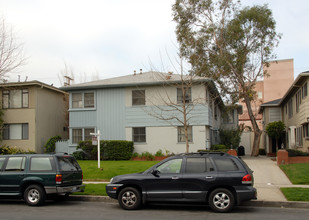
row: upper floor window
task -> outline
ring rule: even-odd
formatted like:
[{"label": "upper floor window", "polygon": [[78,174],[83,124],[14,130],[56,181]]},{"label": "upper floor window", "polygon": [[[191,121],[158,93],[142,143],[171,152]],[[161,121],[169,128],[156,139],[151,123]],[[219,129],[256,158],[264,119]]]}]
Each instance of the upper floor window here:
[{"label": "upper floor window", "polygon": [[133,90],[132,93],[132,105],[145,105],[145,90]]},{"label": "upper floor window", "polygon": [[308,87],[307,89],[308,85],[307,87],[307,82],[303,85],[302,90],[302,98],[305,98],[308,94]]},{"label": "upper floor window", "polygon": [[28,123],[24,123],[22,124],[4,124],[3,129],[3,139],[6,140],[25,140],[29,139],[29,127]]},{"label": "upper floor window", "polygon": [[293,115],[293,99],[291,98],[288,102],[288,115],[290,119]]},{"label": "upper floor window", "polygon": [[179,104],[186,103],[190,103],[192,102],[191,97],[191,88],[186,87],[184,88],[177,88],[177,103]]},{"label": "upper floor window", "polygon": [[2,93],[2,105],[3,109],[24,108],[28,108],[28,104],[29,100],[28,96],[28,89],[20,89],[18,90],[3,90]]},{"label": "upper floor window", "polygon": [[72,107],[73,109],[80,108],[94,108],[94,92],[80,92],[78,93],[72,93]]}]

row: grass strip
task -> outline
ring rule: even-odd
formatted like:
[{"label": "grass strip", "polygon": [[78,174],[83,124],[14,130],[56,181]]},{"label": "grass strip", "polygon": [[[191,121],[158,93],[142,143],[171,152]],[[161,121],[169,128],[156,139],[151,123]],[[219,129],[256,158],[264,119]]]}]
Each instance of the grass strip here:
[{"label": "grass strip", "polygon": [[309,200],[309,188],[281,188],[281,190],[288,201],[303,201],[308,202]]},{"label": "grass strip", "polygon": [[85,192],[76,192],[72,194],[75,195],[92,195],[103,196],[107,196],[106,192],[106,188],[105,188],[107,184],[86,184]]},{"label": "grass strip", "polygon": [[293,184],[298,184],[309,185],[309,174],[308,176],[309,170],[309,163],[301,163],[299,164],[294,164],[284,165],[280,165],[280,167],[285,173]]},{"label": "grass strip", "polygon": [[78,162],[81,167],[83,171],[84,179],[84,181],[108,181],[113,177],[117,175],[142,172],[146,170],[150,167],[159,162],[157,161],[101,161],[100,164],[101,169],[98,169],[98,164],[96,160],[78,160]]}]

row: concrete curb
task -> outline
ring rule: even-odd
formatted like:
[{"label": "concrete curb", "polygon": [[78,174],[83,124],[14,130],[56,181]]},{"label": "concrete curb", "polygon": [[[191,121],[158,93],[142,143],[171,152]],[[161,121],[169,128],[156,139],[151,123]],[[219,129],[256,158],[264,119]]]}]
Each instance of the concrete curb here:
[{"label": "concrete curb", "polygon": [[[240,206],[257,207],[268,207],[287,208],[302,208],[309,209],[309,202],[293,202],[289,201],[285,202],[281,201],[269,201],[251,200],[253,201],[248,201],[241,204]],[[90,196],[84,195],[86,196],[75,195],[71,195],[68,200],[75,201],[79,201],[98,202],[106,202],[117,203],[117,200],[111,198],[107,196]]]}]

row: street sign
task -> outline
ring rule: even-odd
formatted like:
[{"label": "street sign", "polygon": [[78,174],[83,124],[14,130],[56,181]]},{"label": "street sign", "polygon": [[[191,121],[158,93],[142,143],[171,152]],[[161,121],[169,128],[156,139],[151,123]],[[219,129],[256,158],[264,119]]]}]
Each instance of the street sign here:
[{"label": "street sign", "polygon": [[97,137],[98,136],[92,136],[92,145],[97,145],[98,144]]}]

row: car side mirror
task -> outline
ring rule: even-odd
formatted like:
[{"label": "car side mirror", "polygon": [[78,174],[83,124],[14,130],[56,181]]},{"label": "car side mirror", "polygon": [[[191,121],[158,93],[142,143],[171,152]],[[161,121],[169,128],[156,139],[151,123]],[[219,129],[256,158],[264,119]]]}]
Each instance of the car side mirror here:
[{"label": "car side mirror", "polygon": [[159,175],[160,172],[155,168],[155,169],[151,171],[153,172],[151,172],[154,176],[159,177],[158,173]]}]

